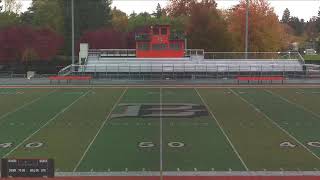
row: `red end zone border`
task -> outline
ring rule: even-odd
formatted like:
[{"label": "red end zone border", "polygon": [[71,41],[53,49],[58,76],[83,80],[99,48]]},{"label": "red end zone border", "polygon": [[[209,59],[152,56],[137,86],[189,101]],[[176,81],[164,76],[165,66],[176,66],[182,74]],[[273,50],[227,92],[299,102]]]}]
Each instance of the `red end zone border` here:
[{"label": "red end zone border", "polygon": [[67,177],[45,178],[7,178],[10,180],[63,180],[320,180],[320,176],[166,176],[162,178],[158,176],[117,176],[119,177],[113,176],[108,176],[104,177]]}]

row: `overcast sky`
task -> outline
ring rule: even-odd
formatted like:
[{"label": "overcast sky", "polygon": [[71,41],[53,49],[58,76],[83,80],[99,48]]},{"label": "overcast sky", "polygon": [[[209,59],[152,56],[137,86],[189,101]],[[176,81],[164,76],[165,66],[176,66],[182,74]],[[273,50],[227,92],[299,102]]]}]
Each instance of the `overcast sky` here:
[{"label": "overcast sky", "polygon": [[[281,17],[285,8],[289,8],[292,16],[297,16],[306,20],[309,20],[312,16],[316,16],[318,12],[320,5],[320,0],[269,0],[271,6],[275,8],[275,11],[281,19]],[[155,10],[157,3],[160,3],[163,8],[168,4],[168,0],[113,0],[112,6],[116,6],[119,9],[129,14],[134,11],[137,13],[148,11],[146,12],[152,12]],[[230,7],[238,3],[238,0],[216,0],[219,8],[223,8],[225,9]],[[23,12],[27,9],[31,2],[31,0],[19,0],[23,2]]]}]

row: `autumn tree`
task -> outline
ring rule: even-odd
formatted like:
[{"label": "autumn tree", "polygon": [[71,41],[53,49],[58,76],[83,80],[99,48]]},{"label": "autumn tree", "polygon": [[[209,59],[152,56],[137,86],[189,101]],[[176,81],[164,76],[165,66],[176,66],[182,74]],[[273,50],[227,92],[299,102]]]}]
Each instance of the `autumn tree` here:
[{"label": "autumn tree", "polygon": [[0,62],[7,61],[11,62],[16,61],[34,60],[46,60],[48,61],[57,55],[62,46],[63,42],[63,38],[59,35],[50,29],[44,28],[33,28],[29,26],[14,26],[12,27],[7,27],[0,30]]},{"label": "autumn tree", "polygon": [[[283,42],[282,33],[284,33],[283,28],[280,23],[277,16],[274,11],[274,10],[266,0],[250,0],[249,11],[250,15],[249,22],[249,51],[261,52],[262,51],[277,51],[284,47],[287,42]],[[229,12],[228,17],[229,30],[232,34],[233,41],[235,42],[236,51],[244,51],[245,47],[245,43],[246,11],[246,0],[241,0],[239,5],[234,6]]]},{"label": "autumn tree", "polygon": [[126,35],[126,33],[115,30],[111,28],[104,28],[100,29],[86,32],[80,39],[80,42],[87,43],[89,43],[91,49],[123,49],[127,48]]},{"label": "autumn tree", "polygon": [[201,48],[207,51],[228,51],[232,50],[232,46],[231,37],[228,31],[227,27],[227,23],[221,15],[220,11],[216,7],[216,3],[213,1],[209,1],[205,0],[200,2],[195,3],[190,5],[190,16],[187,25],[187,30],[188,38],[190,48]]},{"label": "autumn tree", "polygon": [[0,14],[0,28],[2,28],[18,25],[20,22],[20,18],[18,14],[11,12],[3,12],[1,13]]},{"label": "autumn tree", "polygon": [[169,2],[168,6],[164,9],[169,16],[173,17],[186,16],[190,16],[191,10],[193,5],[199,3],[205,3],[210,6],[216,6],[216,4],[215,0],[169,0]]},{"label": "autumn tree", "polygon": [[197,3],[195,2],[198,0],[170,0],[169,3],[169,4],[166,9],[166,10],[169,15],[169,16],[176,17],[181,16],[185,16],[190,15],[191,4]]},{"label": "autumn tree", "polygon": [[112,11],[112,27],[117,30],[122,31],[127,31],[128,26],[128,22],[129,20],[127,14],[124,12],[123,12],[115,7],[114,8]]},{"label": "autumn tree", "polygon": [[290,17],[290,11],[287,7],[284,11],[281,22],[284,23],[288,23],[290,19],[291,15]]},{"label": "autumn tree", "polygon": [[6,12],[12,12],[18,14],[22,7],[22,3],[20,1],[16,0],[4,0],[4,8]]},{"label": "autumn tree", "polygon": [[63,11],[61,5],[58,0],[33,0],[31,6],[28,10],[28,11],[23,13],[21,17],[23,17],[22,19],[23,23],[27,24],[29,23],[35,26],[40,27],[44,27],[49,28],[61,34],[63,33],[64,22]]}]

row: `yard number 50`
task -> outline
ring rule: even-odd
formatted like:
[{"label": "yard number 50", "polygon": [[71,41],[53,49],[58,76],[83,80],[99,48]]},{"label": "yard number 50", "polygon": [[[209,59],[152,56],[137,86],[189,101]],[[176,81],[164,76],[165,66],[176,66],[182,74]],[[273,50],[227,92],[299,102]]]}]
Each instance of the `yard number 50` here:
[{"label": "yard number 50", "polygon": [[[155,144],[152,142],[141,142],[137,145],[141,148],[150,148],[155,147]],[[169,142],[168,145],[169,147],[174,148],[180,148],[185,146],[185,144],[181,142]]]}]

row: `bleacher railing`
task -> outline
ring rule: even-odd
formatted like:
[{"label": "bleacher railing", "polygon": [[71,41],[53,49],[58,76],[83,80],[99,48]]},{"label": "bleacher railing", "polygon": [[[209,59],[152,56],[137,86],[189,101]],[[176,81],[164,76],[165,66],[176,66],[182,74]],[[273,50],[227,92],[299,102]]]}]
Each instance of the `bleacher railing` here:
[{"label": "bleacher railing", "polygon": [[[136,49],[90,49],[89,51],[89,55],[87,56],[104,57],[135,57],[136,55]],[[204,50],[202,49],[186,49],[185,51],[185,55],[186,57],[195,56],[203,56],[204,54]]]},{"label": "bleacher railing", "polygon": [[304,60],[300,53],[298,52],[205,52],[204,54],[204,58],[208,60],[249,60],[251,59],[259,61],[260,60],[297,60],[303,64],[304,64]]},{"label": "bleacher railing", "polygon": [[[168,64],[162,63],[164,64],[120,64],[98,65],[72,65],[68,66],[65,70],[68,70],[73,73],[107,73],[105,74],[112,73],[129,73],[127,74],[134,73],[205,73],[203,74],[210,73],[230,73],[253,72],[261,73],[268,72],[303,72],[303,66],[299,65],[249,65],[245,66],[241,65],[224,65],[202,64]],[[59,73],[64,75],[66,71],[63,71]]]},{"label": "bleacher railing", "polygon": [[89,56],[93,56],[106,57],[135,57],[136,55],[136,49],[90,49],[89,52]]}]

